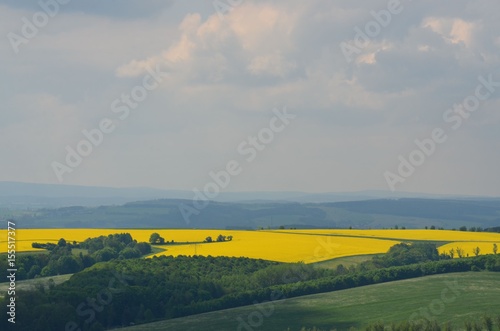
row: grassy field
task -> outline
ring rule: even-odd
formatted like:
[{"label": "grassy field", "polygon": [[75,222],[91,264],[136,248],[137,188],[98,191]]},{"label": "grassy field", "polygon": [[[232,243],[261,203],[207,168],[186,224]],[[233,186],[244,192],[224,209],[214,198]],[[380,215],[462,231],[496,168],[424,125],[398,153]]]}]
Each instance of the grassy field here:
[{"label": "grassy field", "polygon": [[321,261],[314,264],[315,266],[323,268],[331,269],[335,269],[341,264],[345,267],[347,268],[351,266],[356,266],[363,262],[370,260],[375,256],[380,255],[378,254],[371,254],[369,255],[364,255],[352,256],[337,258],[331,260]]},{"label": "grassy field", "polygon": [[492,316],[500,316],[500,274],[488,272],[469,273],[438,275],[374,285],[339,291],[277,301],[256,306],[249,306],[203,314],[119,329],[125,331],[193,331],[256,330],[285,331],[288,327],[292,331],[298,331],[302,326],[309,327],[315,326],[327,329],[347,330],[351,327],[361,329],[368,324],[379,321],[387,323],[421,319],[425,315],[442,323],[450,322],[461,329],[465,320],[478,320],[485,314]]},{"label": "grassy field", "polygon": [[[28,280],[16,281],[16,290],[29,290],[34,289],[36,285],[40,284],[47,288],[49,284],[50,279],[52,279],[55,285],[60,284],[68,280],[73,274],[65,274],[67,275],[62,275],[46,277]],[[0,295],[5,296],[9,287],[9,283],[0,283]]]}]

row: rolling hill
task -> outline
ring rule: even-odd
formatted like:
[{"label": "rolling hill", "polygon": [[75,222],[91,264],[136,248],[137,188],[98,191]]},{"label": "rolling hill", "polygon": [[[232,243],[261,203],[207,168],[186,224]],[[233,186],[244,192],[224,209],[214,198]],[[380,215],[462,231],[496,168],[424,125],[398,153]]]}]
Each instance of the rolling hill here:
[{"label": "rolling hill", "polygon": [[[72,185],[48,184],[0,181],[0,208],[16,209],[53,208],[76,206],[87,206],[118,205],[136,201],[160,199],[192,199],[194,195],[193,191],[181,190],[170,190],[142,187],[103,187]],[[360,201],[378,199],[416,198],[435,199],[486,199],[482,197],[449,196],[443,195],[403,192],[395,192],[378,190],[369,190],[354,192],[333,192],[319,193],[266,191],[262,192],[220,192],[213,200],[220,202],[275,202],[280,201],[306,203],[344,202],[351,201]]]},{"label": "rolling hill", "polygon": [[80,206],[51,209],[44,208],[12,215],[4,213],[5,218],[11,217],[18,221],[18,228],[168,228],[237,229],[276,228],[280,226],[302,228],[390,228],[396,226],[410,228],[421,228],[432,225],[450,229],[462,226],[488,228],[500,225],[500,200],[456,200],[403,198],[405,199],[385,199],[329,203],[261,202],[225,202],[207,201],[198,206],[191,200],[168,199],[134,202],[113,206],[87,207]]},{"label": "rolling hill", "polygon": [[311,295],[197,315],[119,329],[125,331],[197,331],[201,329],[208,331],[244,330],[281,331],[298,331],[303,327],[319,327],[326,330],[348,330],[351,326],[360,329],[371,323],[381,321],[387,324],[411,320],[416,321],[428,317],[442,323],[450,322],[457,328],[463,328],[463,322],[478,320],[486,314],[492,317],[498,316],[500,305],[498,298],[500,294],[500,274],[489,272],[470,272],[466,273],[438,275],[367,286],[321,294]]}]

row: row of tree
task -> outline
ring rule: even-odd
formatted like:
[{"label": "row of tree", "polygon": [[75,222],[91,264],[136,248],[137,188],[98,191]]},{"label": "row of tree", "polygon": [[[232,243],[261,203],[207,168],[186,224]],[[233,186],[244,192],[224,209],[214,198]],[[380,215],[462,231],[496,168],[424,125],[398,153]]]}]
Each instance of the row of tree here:
[{"label": "row of tree", "polygon": [[[448,253],[442,253],[453,259],[456,255],[459,259],[467,256],[468,258],[469,254],[465,252],[465,250],[459,247],[455,249],[453,248],[448,251]],[[474,256],[479,256],[481,252],[480,246],[476,246],[478,247],[473,248],[472,252]],[[498,245],[494,242],[492,248],[492,253],[496,255],[497,253],[498,255]]]},{"label": "row of tree", "polygon": [[[215,240],[215,242],[220,242],[231,241],[233,240],[233,236],[226,236],[219,234]],[[214,242],[214,241],[211,236],[209,236],[205,238],[204,242],[209,243]]]},{"label": "row of tree", "polygon": [[[174,239],[170,242],[164,240],[166,239],[159,235],[161,234],[155,232],[151,234],[149,241],[152,245],[174,244]],[[221,234],[219,234],[215,240],[210,236],[206,237],[204,241],[205,243],[218,242],[231,241],[233,238],[233,236],[225,236]]]},{"label": "row of tree", "polygon": [[[500,232],[500,228],[488,228],[484,229],[481,227],[471,227],[467,228],[467,226],[462,226],[458,228],[459,231],[482,232]],[[434,225],[430,225],[432,226],[425,226],[424,229],[429,230],[427,229],[434,230],[447,230],[443,227],[437,227]],[[406,227],[404,226],[400,227],[397,225],[390,229],[406,229]],[[456,231],[457,229],[453,227],[452,231]],[[349,227],[350,230],[353,227]]]}]

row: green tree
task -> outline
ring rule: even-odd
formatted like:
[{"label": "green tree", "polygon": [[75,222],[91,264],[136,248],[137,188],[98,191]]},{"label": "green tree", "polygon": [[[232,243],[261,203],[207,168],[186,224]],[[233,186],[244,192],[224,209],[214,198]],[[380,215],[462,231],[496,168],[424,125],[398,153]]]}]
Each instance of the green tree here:
[{"label": "green tree", "polygon": [[136,244],[135,247],[137,249],[140,251],[141,255],[145,255],[151,253],[151,245],[145,242],[140,242]]},{"label": "green tree", "polygon": [[27,279],[27,273],[24,267],[20,266],[22,267],[19,267],[17,272],[16,275],[16,279],[22,280]]},{"label": "green tree", "polygon": [[493,246],[493,253],[496,254],[497,254],[498,248],[496,243],[494,243]]},{"label": "green tree", "polygon": [[205,238],[205,242],[210,243],[213,241],[211,236],[209,236]]},{"label": "green tree", "polygon": [[152,233],[149,239],[149,242],[152,244],[154,244],[158,242],[160,237],[161,236],[157,233]]},{"label": "green tree", "polygon": [[63,238],[61,238],[58,242],[57,246],[58,245],[60,247],[65,247],[67,244],[66,240]]},{"label": "green tree", "polygon": [[455,251],[452,247],[452,249],[450,249],[449,254],[452,259],[453,259],[455,255]]},{"label": "green tree", "polygon": [[428,261],[435,261],[439,260],[439,253],[434,243],[415,243],[413,244],[401,243],[392,246],[386,254],[382,256],[373,258],[373,263],[378,266],[382,267],[399,266]]},{"label": "green tree", "polygon": [[28,279],[32,279],[36,277],[34,276],[40,275],[41,271],[41,269],[39,265],[33,265],[30,269],[27,275],[27,276]]},{"label": "green tree", "polygon": [[125,259],[137,258],[141,256],[141,252],[137,249],[128,247],[126,248],[120,252],[119,257]]},{"label": "green tree", "polygon": [[57,260],[58,272],[61,274],[66,274],[78,272],[81,269],[79,264],[76,259],[72,256],[62,256]]},{"label": "green tree", "polygon": [[491,317],[485,315],[483,318],[483,322],[486,330],[488,331],[492,331],[493,329],[493,321]]},{"label": "green tree", "polygon": [[457,247],[456,250],[457,255],[459,258],[463,258],[464,257],[464,253],[463,249],[462,249],[459,247]]},{"label": "green tree", "polygon": [[95,258],[96,262],[104,262],[108,261],[117,257],[117,255],[115,251],[111,248],[110,247],[106,247],[94,253],[93,256]]},{"label": "green tree", "polygon": [[43,277],[57,275],[57,269],[56,264],[54,261],[50,261],[46,266],[42,268],[40,275]]},{"label": "green tree", "polygon": [[54,289],[56,285],[55,284],[55,280],[54,282],[53,278],[50,278],[47,283],[49,290],[53,290]]},{"label": "green tree", "polygon": [[144,317],[146,321],[152,321],[155,317],[151,310],[151,309],[147,308],[144,314]]},{"label": "green tree", "polygon": [[164,244],[166,240],[157,233],[152,233],[150,237],[149,242],[152,244]]},{"label": "green tree", "polygon": [[481,248],[477,247],[473,249],[473,253],[474,253],[476,257],[480,254],[480,249]]},{"label": "green tree", "polygon": [[347,270],[343,264],[339,264],[336,269],[336,273],[339,275],[347,274],[348,272],[348,268]]},{"label": "green tree", "polygon": [[82,267],[85,268],[89,267],[95,264],[96,263],[95,259],[91,256],[87,254],[83,255],[84,254],[80,253],[79,257],[82,264]]}]

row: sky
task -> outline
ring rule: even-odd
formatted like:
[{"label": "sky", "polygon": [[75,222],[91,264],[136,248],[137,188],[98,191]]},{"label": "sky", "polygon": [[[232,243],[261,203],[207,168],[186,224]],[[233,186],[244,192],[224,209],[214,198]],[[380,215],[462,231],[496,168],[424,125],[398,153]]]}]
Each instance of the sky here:
[{"label": "sky", "polygon": [[334,192],[378,190],[471,195],[500,196],[500,129],[500,40],[499,1],[487,0],[256,1],[245,0],[161,1],[81,1],[59,0],[23,1],[0,1],[0,181],[124,187],[132,186],[205,191],[281,191]]}]

